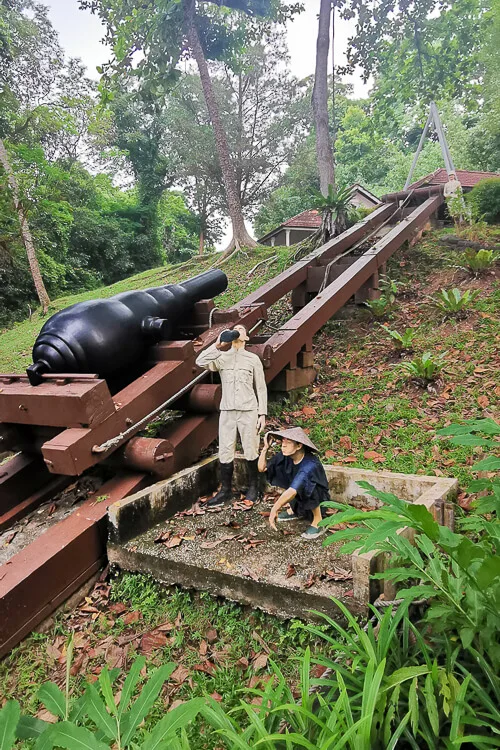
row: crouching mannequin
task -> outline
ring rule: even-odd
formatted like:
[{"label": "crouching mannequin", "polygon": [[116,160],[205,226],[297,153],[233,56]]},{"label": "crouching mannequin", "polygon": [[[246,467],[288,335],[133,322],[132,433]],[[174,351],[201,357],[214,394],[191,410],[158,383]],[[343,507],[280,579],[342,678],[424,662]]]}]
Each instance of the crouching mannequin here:
[{"label": "crouching mannequin", "polygon": [[[266,434],[263,448],[258,461],[258,468],[261,473],[267,472],[267,482],[284,490],[273,506],[269,518],[270,527],[276,530],[276,522],[292,521],[299,518],[309,521],[310,525],[300,536],[307,540],[318,540],[324,532],[324,528],[318,526],[322,516],[321,503],[330,500],[328,483],[324,468],[316,455],[317,448],[300,427],[294,427],[289,429]],[[267,455],[273,436],[281,439],[281,450],[267,462]]]},{"label": "crouching mannequin", "polygon": [[238,433],[246,461],[249,481],[245,499],[255,501],[258,496],[258,473],[259,433],[265,429],[267,409],[267,390],[262,363],[258,357],[244,348],[249,339],[245,327],[238,325],[231,331],[224,331],[219,337],[216,343],[205,350],[197,357],[196,364],[210,371],[220,373],[222,385],[222,397],[220,409],[219,432],[219,457],[222,485],[218,494],[207,503],[212,506],[222,504],[233,500],[232,483],[236,442]]}]

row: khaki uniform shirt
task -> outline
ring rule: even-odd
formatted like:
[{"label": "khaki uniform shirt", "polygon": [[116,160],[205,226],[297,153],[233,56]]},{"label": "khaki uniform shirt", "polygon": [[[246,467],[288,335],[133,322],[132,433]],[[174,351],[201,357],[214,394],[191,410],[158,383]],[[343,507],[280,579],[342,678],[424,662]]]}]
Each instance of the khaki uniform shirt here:
[{"label": "khaki uniform shirt", "polygon": [[446,198],[451,197],[461,192],[461,183],[457,179],[453,180],[450,180],[444,184],[444,197]]},{"label": "khaki uniform shirt", "polygon": [[228,352],[221,352],[214,344],[200,353],[196,360],[196,365],[213,372],[219,372],[222,384],[222,397],[220,411],[236,410],[243,411],[250,411],[257,410],[259,415],[267,415],[267,389],[262,362],[257,355],[248,351],[244,348],[237,349],[233,347]]}]

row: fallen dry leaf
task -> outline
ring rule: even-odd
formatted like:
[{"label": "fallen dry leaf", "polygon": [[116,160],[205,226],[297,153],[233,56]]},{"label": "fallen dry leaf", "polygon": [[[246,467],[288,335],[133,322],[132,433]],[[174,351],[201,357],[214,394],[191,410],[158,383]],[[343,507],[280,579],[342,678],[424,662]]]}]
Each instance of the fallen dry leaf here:
[{"label": "fallen dry leaf", "polygon": [[344,435],[340,437],[339,442],[340,446],[343,448],[347,450],[351,450],[352,448],[352,442],[349,436]]},{"label": "fallen dry leaf", "polygon": [[183,542],[183,538],[181,536],[175,535],[172,538],[165,542],[164,541],[164,545],[168,548],[172,548],[177,547]]},{"label": "fallen dry leaf", "polygon": [[361,400],[365,404],[369,401],[371,397],[370,394],[364,394]]},{"label": "fallen dry leaf", "polygon": [[353,576],[352,572],[344,570],[338,569],[340,570],[329,570],[325,571],[324,575],[326,581],[337,581],[352,580]]},{"label": "fallen dry leaf", "polygon": [[36,717],[41,720],[53,724],[58,722],[58,717],[53,714],[45,708],[41,708],[36,714]]},{"label": "fallen dry leaf", "polygon": [[477,400],[478,404],[481,408],[486,408],[488,407],[490,402],[489,401],[488,397],[484,395],[480,396],[479,396]]},{"label": "fallen dry leaf", "polygon": [[215,692],[213,692],[210,696],[212,699],[220,703],[223,699],[221,695],[219,693]]},{"label": "fallen dry leaf", "polygon": [[199,647],[199,652],[200,656],[206,656],[208,649],[208,645],[206,640],[202,640]]},{"label": "fallen dry leaf", "polygon": [[55,511],[56,511],[57,507],[56,503],[53,503],[49,506],[48,511],[48,515],[49,517],[52,516]]},{"label": "fallen dry leaf", "polygon": [[188,678],[189,674],[189,670],[183,665],[179,665],[174,671],[171,675],[170,679],[180,685]]},{"label": "fallen dry leaf", "polygon": [[217,547],[221,544],[227,541],[233,540],[235,538],[233,534],[228,536],[225,536],[217,540],[209,541],[205,541],[200,544],[200,547],[204,549],[213,549]]},{"label": "fallen dry leaf", "polygon": [[243,669],[244,669],[248,668],[249,664],[249,660],[245,657],[241,657],[241,658],[237,660],[236,665],[237,666]]},{"label": "fallen dry leaf", "polygon": [[138,622],[141,618],[142,620],[142,613],[138,611],[133,611],[128,613],[123,617],[123,621],[125,625],[129,625]]},{"label": "fallen dry leaf", "polygon": [[111,613],[118,615],[122,614],[128,610],[127,606],[123,603],[119,602],[111,604],[108,608]]},{"label": "fallen dry leaf", "polygon": [[195,671],[199,671],[207,674],[211,676],[216,672],[216,668],[214,664],[210,661],[206,661],[199,664],[194,665],[193,668]]},{"label": "fallen dry leaf", "polygon": [[157,649],[165,647],[167,643],[167,638],[163,632],[152,631],[144,634],[141,639],[140,648],[140,652],[143,654],[149,654],[153,651]]},{"label": "fallen dry leaf", "polygon": [[286,574],[286,578],[289,578],[297,574],[295,573],[297,572],[295,567],[291,562],[288,566]]},{"label": "fallen dry leaf", "polygon": [[311,573],[304,583],[304,585],[303,583],[304,588],[309,588],[313,586],[316,583],[317,579],[316,575],[313,573]]},{"label": "fallen dry leaf", "polygon": [[302,412],[306,417],[310,417],[316,415],[316,408],[314,407],[309,406],[305,406],[302,408]]},{"label": "fallen dry leaf", "polygon": [[253,668],[257,671],[266,667],[268,662],[268,655],[265,653],[259,653],[255,658],[252,663]]},{"label": "fallen dry leaf", "polygon": [[206,637],[207,641],[211,644],[218,640],[218,636],[217,632],[215,628],[211,628],[206,632]]},{"label": "fallen dry leaf", "polygon": [[365,459],[371,460],[375,463],[378,463],[385,462],[385,457],[381,454],[375,451],[365,451],[363,455]]}]

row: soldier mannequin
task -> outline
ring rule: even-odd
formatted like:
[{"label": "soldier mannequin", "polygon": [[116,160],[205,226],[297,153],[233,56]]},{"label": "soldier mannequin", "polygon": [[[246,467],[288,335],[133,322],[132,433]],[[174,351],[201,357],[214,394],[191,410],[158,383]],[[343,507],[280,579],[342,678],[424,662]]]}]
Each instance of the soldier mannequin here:
[{"label": "soldier mannequin", "polygon": [[236,441],[239,434],[247,465],[249,482],[246,499],[254,501],[258,498],[258,474],[259,433],[265,429],[267,409],[267,391],[262,363],[258,357],[244,348],[249,339],[246,329],[238,324],[232,331],[234,341],[224,341],[226,332],[220,335],[216,343],[201,352],[196,361],[197,365],[210,371],[220,373],[222,385],[222,396],[219,425],[219,455],[222,485],[220,490],[215,497],[208,501],[209,506],[220,505],[233,500],[232,482]]}]

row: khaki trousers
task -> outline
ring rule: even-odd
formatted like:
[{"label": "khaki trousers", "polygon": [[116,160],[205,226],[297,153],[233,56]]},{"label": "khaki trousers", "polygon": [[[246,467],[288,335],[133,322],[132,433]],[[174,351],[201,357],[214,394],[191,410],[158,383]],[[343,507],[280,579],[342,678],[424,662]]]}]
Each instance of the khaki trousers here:
[{"label": "khaki trousers", "polygon": [[258,457],[259,449],[259,436],[257,430],[258,415],[257,410],[246,411],[232,410],[224,410],[220,412],[219,429],[219,459],[221,463],[229,463],[234,460],[237,436],[239,434],[244,456],[246,460],[254,460]]}]

